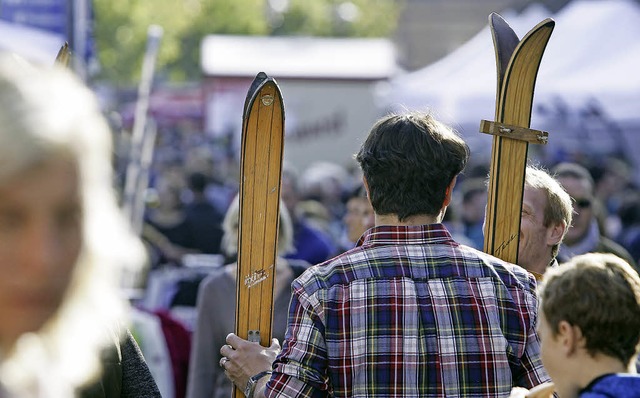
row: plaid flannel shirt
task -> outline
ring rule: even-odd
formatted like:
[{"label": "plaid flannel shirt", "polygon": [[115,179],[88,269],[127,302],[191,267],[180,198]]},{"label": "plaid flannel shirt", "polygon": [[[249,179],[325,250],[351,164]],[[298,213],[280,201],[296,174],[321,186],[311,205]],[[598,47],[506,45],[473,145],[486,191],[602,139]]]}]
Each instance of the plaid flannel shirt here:
[{"label": "plaid flannel shirt", "polygon": [[308,270],[292,284],[293,293],[289,315],[289,324],[282,351],[274,363],[274,372],[267,386],[267,396],[308,397],[507,397],[513,386],[531,387],[550,380],[541,363],[539,342],[535,329],[537,314],[536,282],[532,276],[521,268],[455,242],[442,224],[419,226],[381,226],[370,229],[354,249]]}]

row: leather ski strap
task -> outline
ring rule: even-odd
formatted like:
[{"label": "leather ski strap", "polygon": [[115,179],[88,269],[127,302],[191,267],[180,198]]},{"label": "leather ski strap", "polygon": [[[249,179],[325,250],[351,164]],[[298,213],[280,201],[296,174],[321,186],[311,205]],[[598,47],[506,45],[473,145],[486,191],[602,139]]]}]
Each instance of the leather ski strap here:
[{"label": "leather ski strap", "polygon": [[484,251],[511,263],[517,262],[521,214],[528,146],[529,143],[546,143],[548,133],[529,129],[535,82],[540,63],[547,43],[555,24],[553,20],[548,18],[538,24],[520,40],[504,19],[496,13],[492,13],[489,18],[495,50],[497,71],[497,86],[495,122],[481,121],[480,132],[493,135],[488,198],[484,236]]},{"label": "leather ski strap", "polygon": [[[257,342],[266,347],[271,345],[275,273],[276,267],[280,194],[284,138],[284,107],[280,90],[275,80],[261,72],[256,76],[247,95],[243,120],[239,197],[240,203],[239,214],[236,323],[236,333],[239,337]],[[233,396],[240,398],[244,397],[243,391],[234,388]]]}]

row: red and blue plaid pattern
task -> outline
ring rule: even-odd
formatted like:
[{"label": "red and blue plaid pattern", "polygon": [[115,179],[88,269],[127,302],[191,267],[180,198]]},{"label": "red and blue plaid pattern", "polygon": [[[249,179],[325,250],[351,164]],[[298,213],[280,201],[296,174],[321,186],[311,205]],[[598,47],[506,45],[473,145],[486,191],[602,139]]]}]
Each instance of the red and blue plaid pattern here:
[{"label": "red and blue plaid pattern", "polygon": [[442,224],[420,226],[382,226],[371,229],[352,250],[308,270],[292,284],[293,294],[290,307],[289,326],[282,352],[274,364],[274,373],[268,385],[267,396],[310,397],[333,395],[339,397],[507,397],[514,385],[530,388],[550,379],[541,364],[539,341],[535,332],[537,302],[535,279],[521,268],[455,242]]}]

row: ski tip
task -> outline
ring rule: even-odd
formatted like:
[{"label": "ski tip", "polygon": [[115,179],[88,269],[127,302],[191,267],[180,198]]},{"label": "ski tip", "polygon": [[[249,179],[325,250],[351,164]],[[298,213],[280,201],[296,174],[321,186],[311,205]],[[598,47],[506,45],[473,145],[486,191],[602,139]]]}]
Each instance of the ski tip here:
[{"label": "ski tip", "polygon": [[247,108],[251,99],[257,90],[261,87],[263,83],[269,79],[266,73],[261,71],[256,76],[252,82],[246,96],[244,105],[244,109],[243,113],[246,113]]},{"label": "ski tip", "polygon": [[496,51],[496,54],[499,60],[499,69],[505,70],[509,60],[513,52],[520,41],[517,35],[506,20],[499,13],[492,12],[489,17],[489,23]]},{"label": "ski tip", "polygon": [[505,37],[509,37],[509,40],[515,40],[516,44],[519,40],[517,34],[513,30],[507,21],[498,13],[492,12],[489,17],[489,24],[493,35],[496,35]]},{"label": "ski tip", "polygon": [[265,72],[259,72],[254,79],[251,84],[249,92],[254,92],[261,84],[269,78]]},{"label": "ski tip", "polygon": [[488,19],[491,24],[496,24],[494,23],[499,22],[506,23],[505,19],[498,13],[494,12],[491,12]]},{"label": "ski tip", "polygon": [[[535,26],[528,32],[523,40],[527,39],[531,36],[536,35],[546,35],[548,41],[549,36],[555,27],[555,21],[551,18],[546,18]],[[540,37],[542,36],[537,36]]]},{"label": "ski tip", "polygon": [[253,103],[257,97],[260,90],[269,85],[275,86],[275,91],[280,99],[279,101],[282,107],[283,106],[281,93],[278,85],[276,81],[265,73],[260,71],[256,76],[251,85],[247,93],[245,100],[243,112],[243,120],[248,118],[251,108]]},{"label": "ski tip", "polygon": [[58,52],[55,59],[55,64],[67,67],[69,66],[71,55],[71,53],[68,42],[65,41]]},{"label": "ski tip", "polygon": [[550,27],[555,27],[555,20],[552,18],[547,18],[542,21],[539,23]]},{"label": "ski tip", "polygon": [[513,30],[507,21],[499,14],[495,12],[492,12],[489,17],[489,23],[493,30],[495,31],[502,30],[500,31],[508,30],[513,31]]}]

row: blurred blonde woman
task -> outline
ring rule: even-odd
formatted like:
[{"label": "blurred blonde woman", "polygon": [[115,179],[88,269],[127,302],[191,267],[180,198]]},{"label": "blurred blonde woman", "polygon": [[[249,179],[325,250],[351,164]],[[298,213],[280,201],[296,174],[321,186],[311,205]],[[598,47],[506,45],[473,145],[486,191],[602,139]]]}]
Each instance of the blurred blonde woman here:
[{"label": "blurred blonde woman", "polygon": [[142,244],[131,233],[119,211],[112,185],[111,156],[111,136],[92,93],[68,71],[52,67],[41,69],[11,55],[0,55],[0,397],[73,397],[87,384],[99,383],[101,356],[107,347],[115,347],[113,336],[125,322],[126,304],[118,290],[120,271],[124,265],[140,265],[144,260]]},{"label": "blurred blonde woman", "polygon": [[[224,344],[227,334],[234,332],[235,324],[236,291],[237,251],[239,220],[239,201],[237,195],[226,212],[223,224],[223,232],[222,247],[230,262],[227,266],[205,278],[200,285],[198,296],[198,319],[192,343],[187,394],[187,398],[214,397],[231,397],[231,382],[225,377],[224,370],[218,365],[221,358],[219,348]],[[288,312],[288,307],[291,295],[290,288],[291,282],[311,265],[303,260],[283,258],[293,248],[293,227],[286,207],[281,201],[280,210],[278,245],[278,256],[276,266],[276,278],[274,286],[273,337],[284,338]]]}]

